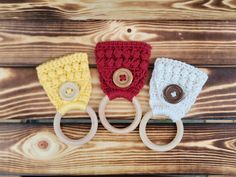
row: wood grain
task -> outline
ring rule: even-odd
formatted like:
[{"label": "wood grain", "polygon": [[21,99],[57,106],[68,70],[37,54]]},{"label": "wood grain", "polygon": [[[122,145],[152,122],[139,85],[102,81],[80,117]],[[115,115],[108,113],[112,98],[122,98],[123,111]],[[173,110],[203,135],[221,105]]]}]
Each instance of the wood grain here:
[{"label": "wood grain", "polygon": [[[199,174],[236,175],[236,56],[236,0],[170,0],[150,1],[116,0],[112,1],[106,0],[97,1],[93,0],[67,1],[54,0],[12,1],[1,0],[0,5],[0,174],[25,175],[77,175],[168,174]],[[145,41],[153,47],[152,51],[151,64],[158,57],[166,57],[173,58],[202,67],[209,75],[209,79],[197,101],[186,116],[187,120],[196,120],[201,119],[208,123],[185,123],[185,133],[182,141],[177,148],[169,152],[159,153],[147,149],[140,140],[138,130],[123,136],[110,133],[100,125],[95,138],[87,144],[80,148],[68,146],[60,142],[54,134],[52,123],[48,124],[41,124],[47,117],[51,121],[55,114],[55,109],[48,99],[38,81],[34,66],[56,57],[79,51],[88,53],[92,77],[93,90],[89,104],[97,111],[99,103],[104,95],[100,88],[93,49],[98,41],[117,40],[128,41],[132,40]],[[106,113],[117,127],[127,126],[135,113],[132,104],[122,99],[117,99],[108,105]],[[73,124],[65,123],[67,119],[63,119],[63,132],[71,138],[78,138],[84,136],[89,131],[88,116],[83,112],[77,111],[67,114],[66,118],[81,118],[71,120]],[[175,124],[159,124],[153,120],[148,126],[148,136],[157,143],[168,143],[175,134]],[[145,114],[149,109],[148,102],[149,77],[145,86],[138,96]],[[22,121],[36,119],[38,124],[18,123],[2,123],[6,121]],[[217,119],[218,123],[211,123]]]},{"label": "wood grain", "polygon": [[111,1],[107,0],[102,0],[98,1],[92,0],[88,1],[84,0],[76,1],[68,0],[70,1],[61,1],[57,0],[53,1],[46,0],[28,1],[14,1],[2,0],[0,8],[0,19],[32,19],[36,20],[41,19],[69,19],[73,20],[102,19],[107,19],[140,20],[160,19],[165,20],[169,19],[200,20],[204,19],[207,20],[236,20],[236,2],[233,0],[220,0],[222,1],[214,0],[167,0],[155,1],[147,0],[149,1],[135,0],[137,1],[129,0],[122,0],[124,1],[115,0]]},{"label": "wood grain", "polygon": [[[4,120],[13,119],[31,119],[52,118],[55,114],[55,110],[53,106],[49,101],[43,89],[39,84],[35,69],[31,68],[0,68],[0,119]],[[185,118],[198,119],[212,119],[210,118],[218,119],[225,118],[232,119],[236,119],[236,68],[201,68],[209,74],[209,78],[207,83],[197,101]],[[107,117],[120,118],[130,118],[134,117],[135,111],[131,103],[123,99],[116,99],[108,104],[106,111]],[[99,103],[104,95],[100,88],[97,71],[94,67],[91,71],[93,88],[91,98],[89,103],[95,110],[97,113],[98,109]],[[150,109],[148,103],[149,97],[148,92],[149,88],[148,84],[149,82],[148,78],[146,84],[138,96],[140,102],[144,113]],[[85,112],[77,112],[75,113],[69,114],[65,117],[89,117]]]},{"label": "wood grain", "polygon": [[151,64],[158,57],[166,57],[173,58],[184,61],[191,64],[204,65],[236,65],[236,21],[147,21],[91,21],[45,20],[27,20],[23,21],[11,20],[0,20],[0,65],[24,65],[28,65],[33,66],[55,57],[78,51],[87,52],[89,56],[90,64],[95,64],[94,49],[97,42],[111,40],[133,40],[144,41],[148,43],[152,46]]},{"label": "wood grain", "polygon": [[[109,133],[100,126],[96,135],[92,141],[80,148],[75,148],[61,143],[55,136],[51,125],[13,124],[0,124],[0,171],[5,173],[50,175],[51,174],[91,175],[95,174],[161,174],[165,173],[172,174],[181,174],[185,173],[192,174],[215,174],[236,175],[236,131],[236,124],[186,124],[184,138],[177,148],[171,151],[163,153],[155,152],[146,148],[141,141],[137,131],[121,136],[117,134]],[[158,125],[152,124],[148,126],[148,133],[151,139],[158,143],[166,143],[175,135],[175,128],[173,124],[160,124]],[[89,125],[71,125],[67,124],[63,126],[63,131],[71,137],[76,138],[82,137],[89,129]],[[44,142],[45,146],[40,145]]]}]

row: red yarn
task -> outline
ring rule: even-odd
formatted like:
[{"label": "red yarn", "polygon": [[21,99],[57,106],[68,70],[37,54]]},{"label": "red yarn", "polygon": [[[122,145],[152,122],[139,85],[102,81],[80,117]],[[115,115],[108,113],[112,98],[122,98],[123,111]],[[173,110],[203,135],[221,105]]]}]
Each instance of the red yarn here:
[{"label": "red yarn", "polygon": [[[98,70],[100,77],[101,87],[104,92],[109,98],[111,100],[118,97],[123,97],[131,101],[133,97],[137,95],[144,85],[147,75],[148,71],[149,59],[151,52],[151,46],[144,42],[138,42],[132,41],[128,42],[116,41],[110,41],[106,42],[101,42],[96,45],[95,53]],[[113,73],[120,68],[127,68],[132,72],[133,76],[133,81],[129,86],[125,88],[121,88],[117,86],[113,83]],[[123,76],[120,76],[121,80]]]}]

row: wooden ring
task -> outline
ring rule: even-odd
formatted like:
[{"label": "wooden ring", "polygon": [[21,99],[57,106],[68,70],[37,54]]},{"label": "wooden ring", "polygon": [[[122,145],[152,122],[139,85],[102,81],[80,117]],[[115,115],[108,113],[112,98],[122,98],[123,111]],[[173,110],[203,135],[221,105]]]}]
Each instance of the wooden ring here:
[{"label": "wooden ring", "polygon": [[[163,152],[168,151],[176,147],[181,141],[183,137],[184,131],[184,129],[183,124],[181,119],[176,122],[177,128],[177,132],[175,137],[169,144],[163,145],[158,145],[151,142],[147,136],[146,131],[147,122],[153,117],[153,115],[151,111],[148,111],[144,116],[140,124],[139,131],[140,136],[144,144],[149,148],[155,151],[158,151]],[[166,117],[166,113],[159,111],[159,115],[165,115]],[[167,116],[171,117],[171,113],[167,113],[170,114]]]},{"label": "wooden ring", "polygon": [[[53,124],[55,133],[59,139],[63,142],[68,145],[77,146],[79,147],[80,146],[90,141],[95,135],[97,131],[98,125],[98,120],[95,111],[89,106],[86,107],[86,112],[87,112],[91,119],[91,127],[89,132],[86,136],[82,138],[77,140],[71,139],[64,135],[61,129],[60,123],[61,121],[61,119],[64,114],[57,112],[54,118],[54,122]],[[70,105],[65,105],[69,107],[64,109],[69,111],[76,106],[70,107]],[[78,103],[77,105],[77,109],[79,109],[81,107]]]},{"label": "wooden ring", "polygon": [[122,134],[128,133],[134,130],[139,124],[141,120],[142,114],[142,109],[140,104],[137,98],[135,97],[133,97],[132,103],[133,103],[136,110],[136,112],[135,117],[133,121],[128,127],[124,128],[116,128],[109,123],[105,115],[105,108],[109,100],[108,96],[105,96],[100,103],[99,108],[99,115],[101,122],[105,128],[109,131],[113,133],[117,133]]}]

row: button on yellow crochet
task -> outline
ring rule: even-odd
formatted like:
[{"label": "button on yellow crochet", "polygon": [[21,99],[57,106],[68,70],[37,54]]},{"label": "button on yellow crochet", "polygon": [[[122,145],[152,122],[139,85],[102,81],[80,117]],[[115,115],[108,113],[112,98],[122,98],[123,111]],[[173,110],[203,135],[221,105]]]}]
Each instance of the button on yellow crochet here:
[{"label": "button on yellow crochet", "polygon": [[59,112],[63,115],[66,113],[69,107],[72,108],[75,104],[78,105],[79,103],[81,110],[85,110],[89,100],[92,88],[91,83],[91,78],[89,70],[88,61],[88,57],[86,53],[75,53],[70,55],[64,56],[42,64],[36,68],[38,76],[40,82],[47,94],[50,100],[56,108],[58,112]]}]

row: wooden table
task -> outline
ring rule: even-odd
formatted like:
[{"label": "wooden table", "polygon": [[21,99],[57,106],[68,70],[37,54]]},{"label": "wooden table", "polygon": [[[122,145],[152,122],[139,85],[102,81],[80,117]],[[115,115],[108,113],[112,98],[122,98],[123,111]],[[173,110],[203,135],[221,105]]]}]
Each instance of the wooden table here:
[{"label": "wooden table", "polygon": [[[33,1],[9,1],[1,0],[0,5],[0,121],[0,173],[9,174],[51,175],[62,174],[84,175],[113,174],[201,174],[236,175],[236,31],[236,0],[231,0],[203,0],[189,1],[185,0],[137,1],[128,0],[120,1],[116,0],[86,1],[45,1],[41,0]],[[199,67],[209,74],[209,79],[193,107],[184,120],[185,132],[183,140],[174,150],[163,153],[154,152],[145,147],[141,141],[137,130],[127,135],[111,134],[100,125],[97,134],[93,140],[81,148],[67,146],[59,141],[53,132],[52,121],[55,110],[38,81],[35,66],[52,58],[79,51],[88,53],[91,69],[93,89],[90,104],[97,112],[99,102],[104,95],[99,85],[97,70],[93,51],[97,42],[107,40],[133,40],[144,41],[152,45],[151,64],[158,57],[167,57],[177,59]],[[134,115],[134,109],[131,104],[123,99],[117,99],[109,104],[106,113],[110,120],[118,126],[127,126]],[[82,112],[73,112],[63,119],[63,130],[66,135],[75,138],[81,137],[86,134],[89,129],[90,123],[87,115]],[[148,125],[148,133],[152,140],[158,143],[168,143],[175,134],[175,125],[167,120],[160,120]],[[149,110],[148,100],[149,78],[138,96],[144,112]],[[151,73],[153,65],[149,67]]]}]

